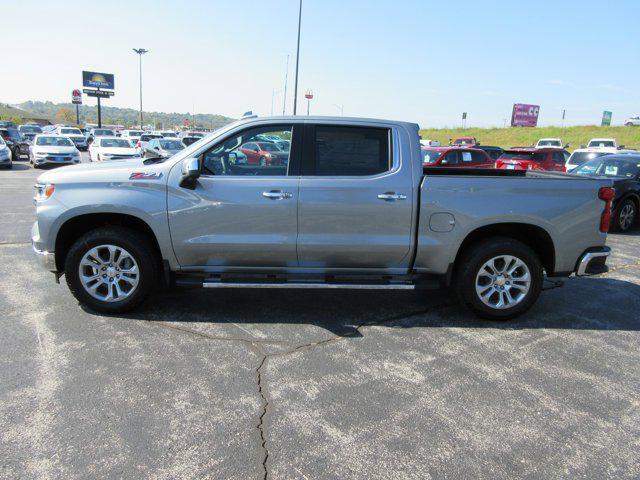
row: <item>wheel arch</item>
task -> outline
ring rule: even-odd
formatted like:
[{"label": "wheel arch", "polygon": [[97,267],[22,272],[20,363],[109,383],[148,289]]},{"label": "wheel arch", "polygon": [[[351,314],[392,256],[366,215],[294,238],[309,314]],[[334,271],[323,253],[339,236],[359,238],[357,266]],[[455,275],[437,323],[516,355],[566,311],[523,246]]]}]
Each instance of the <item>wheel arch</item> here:
[{"label": "wheel arch", "polygon": [[156,236],[149,224],[140,218],[130,214],[101,212],[99,213],[91,213],[78,215],[66,220],[59,229],[56,236],[55,247],[55,255],[56,267],[59,272],[64,271],[65,260],[68,252],[73,243],[81,236],[90,231],[100,227],[109,226],[117,226],[129,228],[142,234],[148,239],[154,250],[154,254],[160,263],[162,262],[162,253]]},{"label": "wheel arch", "polygon": [[528,246],[534,251],[540,260],[547,274],[551,276],[555,273],[556,250],[552,239],[548,232],[543,228],[532,224],[512,222],[514,223],[501,223],[482,226],[470,232],[462,242],[454,260],[452,274],[459,267],[459,263],[468,249],[478,242],[493,237],[506,237],[515,239]]}]

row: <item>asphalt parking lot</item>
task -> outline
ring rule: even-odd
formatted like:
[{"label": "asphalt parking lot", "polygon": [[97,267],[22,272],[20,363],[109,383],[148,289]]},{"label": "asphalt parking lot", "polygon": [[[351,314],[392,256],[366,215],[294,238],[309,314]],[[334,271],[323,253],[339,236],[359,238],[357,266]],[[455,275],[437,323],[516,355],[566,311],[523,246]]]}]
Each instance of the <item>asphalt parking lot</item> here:
[{"label": "asphalt parking lot", "polygon": [[524,318],[504,323],[478,321],[441,292],[393,293],[244,290],[219,292],[192,290],[159,294],[133,314],[117,318],[82,311],[63,283],[59,285],[33,261],[29,240],[34,214],[32,185],[39,172],[18,161],[11,171],[0,170],[0,318],[3,334],[0,338],[0,478],[216,478],[339,479],[514,478],[640,478],[640,232],[609,236],[611,272],[600,276],[568,280],[564,287],[545,291],[537,304]]}]

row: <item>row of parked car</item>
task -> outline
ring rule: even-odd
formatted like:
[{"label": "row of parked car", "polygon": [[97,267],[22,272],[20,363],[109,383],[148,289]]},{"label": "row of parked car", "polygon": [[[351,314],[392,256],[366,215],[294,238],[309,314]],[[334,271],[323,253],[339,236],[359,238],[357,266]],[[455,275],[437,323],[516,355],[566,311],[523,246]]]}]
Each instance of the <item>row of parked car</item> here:
[{"label": "row of parked car", "polygon": [[602,155],[617,153],[639,153],[635,150],[627,149],[622,146],[618,146],[616,140],[611,138],[597,138],[571,153],[566,149],[570,146],[562,143],[561,139],[551,138],[540,139],[536,144],[528,147],[513,147],[505,149],[497,146],[488,146],[482,145],[473,137],[460,137],[450,142],[449,146],[440,146],[438,142],[427,140],[421,140],[423,159],[423,165],[430,166],[509,169],[514,170],[540,170],[569,172],[587,161]]},{"label": "row of parked car", "polygon": [[611,229],[616,231],[625,232],[634,227],[638,220],[640,208],[640,151],[628,149],[618,145],[614,138],[601,138],[593,139],[571,153],[567,152],[568,145],[564,145],[560,139],[540,139],[534,146],[503,149],[499,147],[481,145],[474,137],[461,137],[450,142],[448,146],[434,145],[434,141],[420,140],[424,167],[479,168],[491,168],[498,169],[569,172],[577,175],[607,178],[613,180],[615,191],[612,210]]},{"label": "row of parked car", "polygon": [[115,130],[104,128],[94,128],[86,129],[65,125],[53,125],[42,127],[36,124],[26,124],[17,126],[11,122],[1,122],[0,127],[0,166],[11,168],[13,160],[27,159],[36,168],[46,164],[64,165],[80,162],[80,151],[88,151],[91,161],[99,161],[126,158],[155,157],[165,158],[201,139],[205,133],[197,132],[187,132],[127,130]]}]

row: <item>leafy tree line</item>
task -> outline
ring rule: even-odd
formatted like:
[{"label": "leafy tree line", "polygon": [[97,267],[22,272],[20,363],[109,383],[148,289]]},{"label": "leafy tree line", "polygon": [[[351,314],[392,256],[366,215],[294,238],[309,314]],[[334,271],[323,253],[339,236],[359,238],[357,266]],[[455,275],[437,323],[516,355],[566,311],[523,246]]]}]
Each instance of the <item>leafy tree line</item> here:
[{"label": "leafy tree line", "polygon": [[[151,112],[144,112],[144,125],[154,125],[158,128],[169,128],[181,125],[187,120],[189,124],[204,128],[217,128],[229,123],[234,119],[222,115],[202,114]],[[57,123],[75,123],[76,106],[70,103],[60,103],[33,101],[27,101],[17,106],[22,109],[37,117],[43,117]],[[114,124],[134,127],[139,126],[139,110],[109,106],[102,102],[102,123],[107,124]],[[97,123],[97,106],[82,104],[80,108],[80,124]]]}]

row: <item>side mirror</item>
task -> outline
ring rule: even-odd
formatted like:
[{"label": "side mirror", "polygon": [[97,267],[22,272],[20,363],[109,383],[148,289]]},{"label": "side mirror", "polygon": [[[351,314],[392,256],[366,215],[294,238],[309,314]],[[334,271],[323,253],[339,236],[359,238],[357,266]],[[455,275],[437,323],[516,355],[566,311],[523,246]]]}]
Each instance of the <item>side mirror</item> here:
[{"label": "side mirror", "polygon": [[625,148],[625,145],[621,145],[616,148],[619,150],[621,150]]},{"label": "side mirror", "polygon": [[200,163],[198,158],[194,157],[190,157],[183,160],[182,167],[182,172],[181,179],[179,185],[184,188],[191,189],[195,189],[197,181],[200,175]]}]

